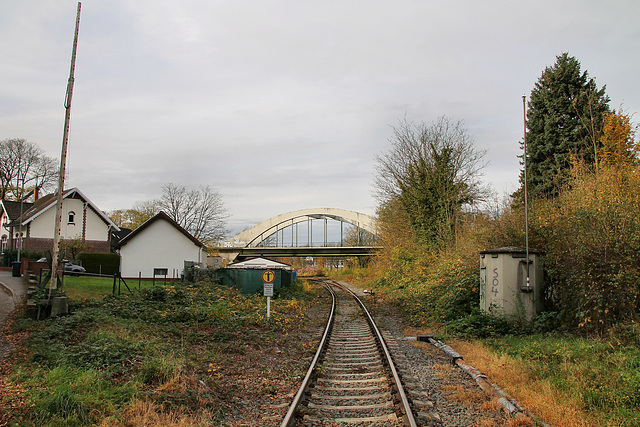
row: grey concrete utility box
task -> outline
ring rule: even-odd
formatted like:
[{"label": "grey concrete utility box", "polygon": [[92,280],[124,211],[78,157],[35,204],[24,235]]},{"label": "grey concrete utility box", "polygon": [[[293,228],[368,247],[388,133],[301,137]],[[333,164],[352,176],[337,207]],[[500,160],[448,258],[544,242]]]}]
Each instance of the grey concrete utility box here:
[{"label": "grey concrete utility box", "polygon": [[502,315],[511,320],[523,320],[530,323],[534,316],[543,309],[542,281],[543,277],[542,252],[529,249],[529,283],[527,283],[527,258],[525,249],[514,247],[506,247],[480,252],[480,308],[484,311]]}]

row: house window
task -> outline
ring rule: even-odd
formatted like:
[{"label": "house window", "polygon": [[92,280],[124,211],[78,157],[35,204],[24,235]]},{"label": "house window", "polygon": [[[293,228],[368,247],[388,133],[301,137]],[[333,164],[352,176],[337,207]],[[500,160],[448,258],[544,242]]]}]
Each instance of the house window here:
[{"label": "house window", "polygon": [[75,224],[75,212],[71,211],[70,211],[68,215],[68,223],[71,224]]},{"label": "house window", "polygon": [[5,235],[3,235],[1,239],[1,248],[0,252],[4,253],[7,248],[7,236]]}]

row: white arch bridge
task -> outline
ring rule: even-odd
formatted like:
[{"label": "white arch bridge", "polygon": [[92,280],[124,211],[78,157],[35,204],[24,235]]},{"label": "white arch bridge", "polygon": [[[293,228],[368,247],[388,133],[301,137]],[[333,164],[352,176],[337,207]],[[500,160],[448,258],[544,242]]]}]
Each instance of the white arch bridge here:
[{"label": "white arch bridge", "polygon": [[[289,212],[272,217],[240,233],[217,248],[221,255],[231,260],[260,256],[266,257],[347,256],[364,256],[373,254],[381,248],[374,245],[377,234],[377,222],[374,217],[354,211],[334,208],[311,208]],[[339,222],[339,232],[336,226],[330,232],[328,220]],[[323,234],[318,238],[318,220],[324,220],[321,226]],[[349,237],[346,243],[344,223],[351,227],[346,231]]]}]

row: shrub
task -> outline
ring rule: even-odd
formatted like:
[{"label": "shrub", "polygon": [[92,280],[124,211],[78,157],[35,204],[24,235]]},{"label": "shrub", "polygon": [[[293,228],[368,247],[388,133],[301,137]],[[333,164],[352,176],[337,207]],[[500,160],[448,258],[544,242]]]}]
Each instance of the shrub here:
[{"label": "shrub", "polygon": [[456,275],[448,278],[444,283],[445,285],[436,304],[436,314],[446,321],[464,318],[464,316],[471,314],[478,308],[479,302],[479,296],[480,278],[477,270],[471,271],[461,271]]},{"label": "shrub", "polygon": [[168,296],[168,293],[166,288],[162,286],[153,286],[153,287],[141,289],[140,293],[141,299],[145,300],[165,302]]},{"label": "shrub", "polygon": [[141,380],[146,384],[155,385],[162,384],[179,377],[184,369],[186,360],[173,354],[162,354],[146,359],[142,364],[140,371]]},{"label": "shrub", "polygon": [[563,193],[555,202],[547,202],[554,207],[556,214],[546,218],[550,232],[548,255],[549,272],[551,281],[551,294],[565,322],[589,332],[602,333],[614,325],[638,320],[640,303],[640,181],[634,173],[603,167],[596,173],[580,173],[576,175],[571,188]]},{"label": "shrub", "polygon": [[464,337],[485,338],[511,334],[517,331],[515,325],[506,320],[503,316],[495,315],[491,313],[482,312],[479,308],[475,308],[469,315],[452,320],[446,324],[445,330],[449,333]]},{"label": "shrub", "polygon": [[[7,249],[3,254],[3,260],[2,264],[6,267],[10,267],[13,261],[17,261],[17,257],[18,253],[17,249]],[[26,250],[22,250],[20,254],[21,258],[26,258],[30,260],[35,260],[39,259],[43,256],[41,252],[34,252]]]},{"label": "shrub", "polygon": [[555,331],[561,327],[560,317],[558,313],[554,311],[547,311],[537,314],[533,319],[533,328],[536,333],[545,333]]}]

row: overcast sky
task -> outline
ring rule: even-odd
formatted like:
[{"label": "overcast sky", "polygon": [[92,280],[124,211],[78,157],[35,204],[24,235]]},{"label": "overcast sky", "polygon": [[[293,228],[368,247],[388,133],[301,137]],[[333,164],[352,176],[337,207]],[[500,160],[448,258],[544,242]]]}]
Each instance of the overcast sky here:
[{"label": "overcast sky", "polygon": [[[171,182],[192,186],[209,185],[221,193],[230,214],[229,227],[235,232],[280,213],[311,207],[333,207],[374,214],[377,204],[371,193],[376,155],[388,151],[392,128],[401,120],[430,123],[443,115],[463,122],[479,148],[487,151],[484,181],[499,195],[515,191],[519,174],[518,153],[523,131],[522,95],[528,96],[545,67],[552,65],[562,51],[576,57],[599,86],[605,85],[613,107],[640,113],[640,3],[636,0],[581,1],[543,0],[528,1],[332,0],[84,0],[82,6],[69,146],[67,187],[77,187],[104,211],[130,208],[136,202],[158,197],[164,184]],[[64,98],[68,80],[77,0],[0,0],[0,139],[23,138],[40,145],[51,157],[60,157],[64,119]]]}]

